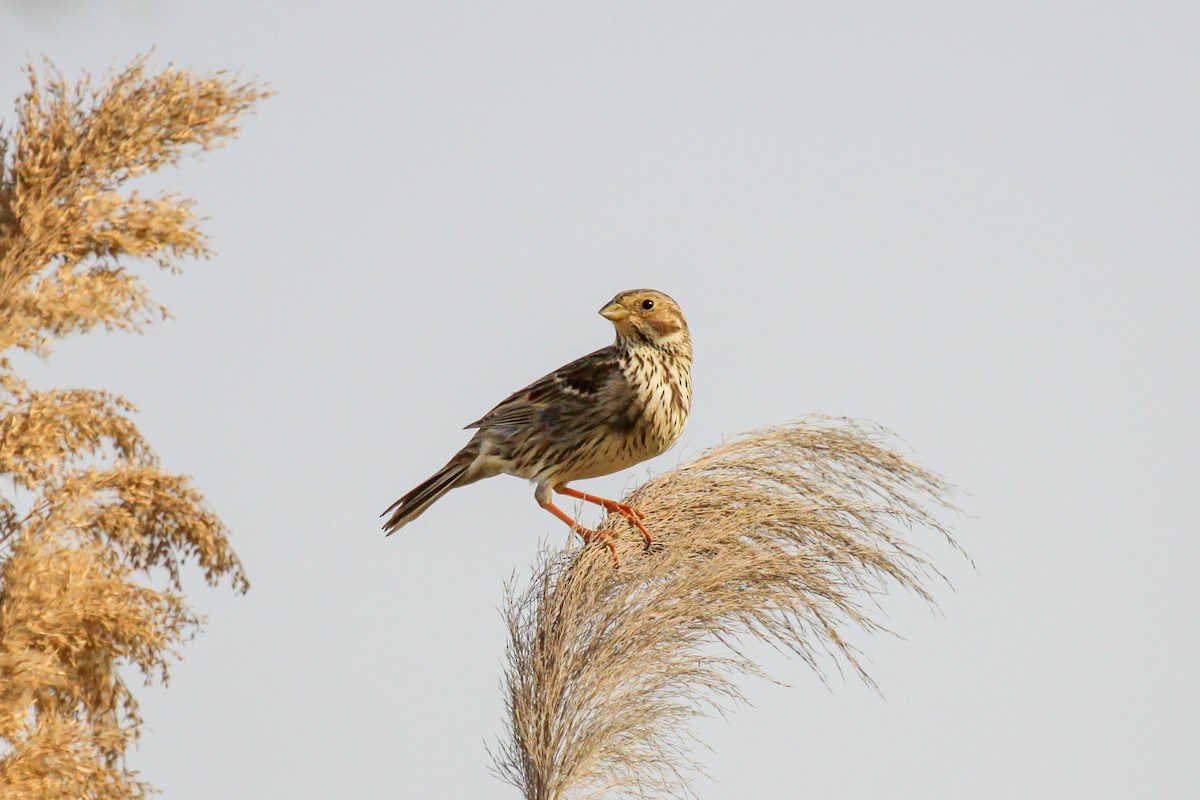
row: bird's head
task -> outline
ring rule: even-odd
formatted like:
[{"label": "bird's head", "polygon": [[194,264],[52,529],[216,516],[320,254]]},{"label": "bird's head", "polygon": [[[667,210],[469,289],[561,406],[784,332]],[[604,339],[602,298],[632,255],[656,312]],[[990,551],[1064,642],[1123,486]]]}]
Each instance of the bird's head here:
[{"label": "bird's head", "polygon": [[679,307],[672,298],[658,291],[647,289],[638,289],[621,292],[600,310],[600,314],[613,322],[619,340],[635,345],[649,345],[690,359],[692,354],[690,338],[686,321]]}]

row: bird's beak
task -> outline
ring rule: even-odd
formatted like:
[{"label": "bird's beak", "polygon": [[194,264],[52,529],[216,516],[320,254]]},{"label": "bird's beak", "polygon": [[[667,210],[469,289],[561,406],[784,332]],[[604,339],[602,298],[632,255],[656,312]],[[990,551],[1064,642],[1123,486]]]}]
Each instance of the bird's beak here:
[{"label": "bird's beak", "polygon": [[600,310],[599,314],[613,322],[617,322],[630,316],[629,310],[614,302],[609,304]]}]

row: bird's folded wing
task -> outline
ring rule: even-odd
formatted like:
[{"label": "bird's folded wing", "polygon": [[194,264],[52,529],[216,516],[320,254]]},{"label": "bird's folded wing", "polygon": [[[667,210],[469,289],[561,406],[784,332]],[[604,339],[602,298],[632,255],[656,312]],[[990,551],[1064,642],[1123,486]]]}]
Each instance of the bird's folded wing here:
[{"label": "bird's folded wing", "polygon": [[549,411],[555,417],[583,406],[593,404],[613,380],[624,381],[615,347],[609,346],[582,357],[552,372],[526,387],[515,392],[478,420],[467,425],[465,429],[520,425],[544,419],[544,412]]}]

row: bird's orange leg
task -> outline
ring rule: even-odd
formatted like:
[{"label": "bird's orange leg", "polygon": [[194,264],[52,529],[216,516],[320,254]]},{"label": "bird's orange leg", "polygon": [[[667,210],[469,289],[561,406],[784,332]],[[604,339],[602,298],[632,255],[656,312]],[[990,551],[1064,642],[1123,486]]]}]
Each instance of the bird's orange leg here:
[{"label": "bird's orange leg", "polygon": [[568,515],[547,499],[544,503],[539,500],[539,505],[556,516],[570,527],[572,531],[580,535],[585,544],[589,544],[593,537],[599,537],[609,549],[613,557],[615,563],[620,563],[613,540],[614,536],[606,532],[600,532],[589,529],[580,525]]},{"label": "bird's orange leg", "polygon": [[610,513],[618,513],[639,530],[645,541],[645,549],[649,550],[652,540],[650,533],[640,520],[644,518],[644,513],[628,505],[611,500],[587,494],[564,485],[553,488],[555,492],[569,496],[601,506]]}]

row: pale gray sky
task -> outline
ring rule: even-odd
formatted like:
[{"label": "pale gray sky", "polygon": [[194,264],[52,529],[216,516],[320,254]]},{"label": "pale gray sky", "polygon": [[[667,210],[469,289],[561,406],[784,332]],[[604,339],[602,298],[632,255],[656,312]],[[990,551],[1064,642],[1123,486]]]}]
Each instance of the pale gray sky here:
[{"label": "pale gray sky", "polygon": [[[749,683],[753,707],[701,725],[711,779],[696,784],[705,800],[752,798],[1199,797],[1197,664],[1200,335],[1200,6],[1189,4],[427,3],[129,2],[0,5],[0,103],[24,92],[21,63],[46,54],[69,75],[123,65],[141,51],[199,70],[228,69],[269,82],[279,94],[246,122],[241,139],[156,181],[196,197],[219,257],[150,281],[177,318],[143,336],[88,336],[67,343],[49,366],[28,367],[35,381],[116,389],[141,407],[139,423],[170,467],[192,475],[231,529],[254,586],[245,598],[191,583],[210,626],[185,649],[169,689],[141,692],[148,731],[130,761],[171,798],[517,797],[489,774],[484,744],[501,733],[502,581],[567,535],[518,480],[500,477],[452,494],[394,538],[380,536],[378,512],[445,461],[468,437],[459,429],[513,389],[612,338],[597,309],[618,290],[649,285],[674,295],[690,318],[696,347],[694,416],[680,444],[659,467],[738,432],[816,411],[867,418],[899,431],[919,460],[964,488],[958,531],[979,573],[935,540],[922,542],[955,584],[937,616],[909,597],[885,598],[890,620],[906,639],[859,639],[887,699],[852,681],[825,687],[800,664],[764,651],[769,669],[792,687]],[[584,484],[616,494],[646,469]]]}]

